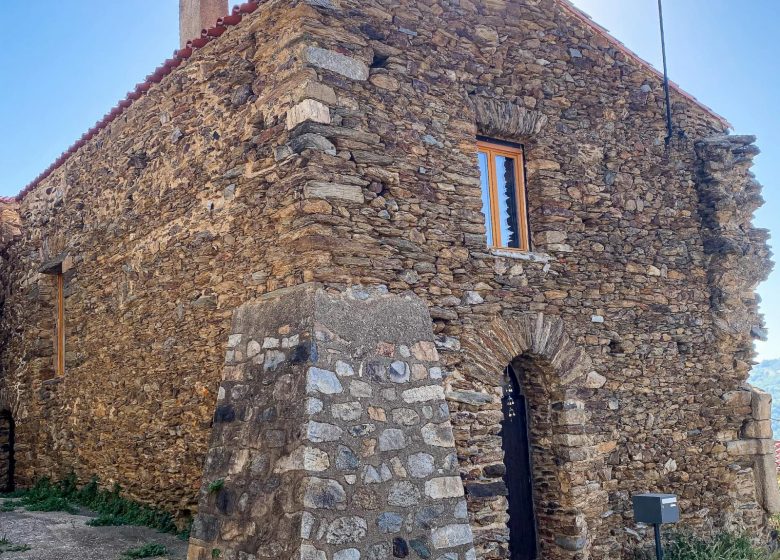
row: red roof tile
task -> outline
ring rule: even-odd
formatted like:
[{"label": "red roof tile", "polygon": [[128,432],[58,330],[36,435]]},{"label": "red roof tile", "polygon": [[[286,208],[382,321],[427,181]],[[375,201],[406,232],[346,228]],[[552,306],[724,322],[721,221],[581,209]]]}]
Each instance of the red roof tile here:
[{"label": "red roof tile", "polygon": [[243,15],[253,13],[265,0],[251,0],[233,8],[232,13],[218,19],[214,27],[202,31],[201,36],[188,41],[186,48],[174,51],[173,57],[164,62],[131,92],[65,152],[60,155],[52,164],[22,190],[15,198],[20,201],[42,181],[46,178],[60,166],[74,153],[99,132],[120,115],[136,100],[149,90],[154,83],[158,83],[193,54],[194,50],[205,47],[211,40],[220,36],[226,31],[227,27],[239,24],[242,20]]}]

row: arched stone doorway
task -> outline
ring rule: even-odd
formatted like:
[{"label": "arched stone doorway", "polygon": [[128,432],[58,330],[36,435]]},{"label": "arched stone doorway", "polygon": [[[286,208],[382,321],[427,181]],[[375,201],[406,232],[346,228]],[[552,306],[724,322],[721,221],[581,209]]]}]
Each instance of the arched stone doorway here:
[{"label": "arched stone doorway", "polygon": [[[468,331],[461,336],[462,352],[459,370],[462,376],[481,392],[505,394],[508,366],[515,373],[518,391],[523,395],[527,411],[527,426],[532,474],[533,517],[537,528],[537,551],[525,552],[526,556],[511,556],[507,550],[502,557],[523,559],[590,559],[595,536],[594,531],[608,507],[605,483],[611,476],[606,460],[606,450],[610,449],[610,429],[590,422],[590,409],[599,398],[598,390],[606,380],[593,369],[591,359],[570,341],[560,318],[539,315],[511,318],[499,318]],[[504,507],[507,512],[506,541],[512,542],[511,495],[495,499],[504,501],[503,506],[496,502],[490,506],[494,511]],[[511,494],[510,469],[507,463],[507,494]],[[523,523],[528,527],[530,522],[527,515]]]},{"label": "arched stone doorway", "polygon": [[0,411],[0,492],[9,492],[14,490],[14,447],[15,427],[13,417],[9,410]]}]

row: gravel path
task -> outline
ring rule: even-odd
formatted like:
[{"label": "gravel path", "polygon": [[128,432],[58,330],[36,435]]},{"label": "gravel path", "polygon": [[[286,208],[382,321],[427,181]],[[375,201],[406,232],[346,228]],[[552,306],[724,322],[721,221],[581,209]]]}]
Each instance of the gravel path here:
[{"label": "gravel path", "polygon": [[28,512],[20,508],[11,512],[0,512],[0,538],[6,538],[12,545],[28,545],[30,549],[22,552],[5,551],[6,547],[0,545],[0,560],[121,560],[123,553],[129,549],[151,543],[158,543],[167,547],[170,554],[157,560],[182,560],[186,559],[187,543],[172,535],[160,533],[152,529],[132,526],[104,527],[92,527],[85,524],[91,517],[84,515],[74,515],[62,512]]}]

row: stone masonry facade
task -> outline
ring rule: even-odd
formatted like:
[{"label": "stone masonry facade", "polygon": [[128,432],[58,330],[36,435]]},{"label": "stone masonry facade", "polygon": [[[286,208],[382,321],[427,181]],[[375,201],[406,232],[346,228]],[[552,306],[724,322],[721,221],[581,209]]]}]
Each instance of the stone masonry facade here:
[{"label": "stone masonry facade", "polygon": [[201,494],[198,518],[194,527],[190,557],[207,560],[215,548],[230,555],[250,551],[258,558],[304,558],[314,560],[366,558],[376,560],[413,554],[426,558],[447,554],[462,558],[475,558],[463,484],[459,472],[453,432],[429,315],[423,302],[414,296],[394,296],[379,288],[373,293],[358,288],[334,296],[308,285],[274,292],[236,311],[229,341]]},{"label": "stone masonry facade", "polygon": [[[270,0],[191,56],[19,200],[2,202],[0,409],[13,419],[15,484],[69,474],[120,484],[129,497],[195,520],[189,558],[257,559],[349,560],[409,557],[457,560],[509,558],[505,473],[501,440],[503,371],[513,363],[529,403],[534,496],[540,559],[627,559],[649,534],[632,520],[631,494],[653,490],[678,494],[684,526],[700,532],[736,527],[763,539],[769,514],[780,511],[767,394],[746,384],[755,338],[765,336],[754,288],[772,268],[765,233],[750,224],[762,196],[749,168],[757,151],[752,137],[728,135],[728,123],[677,90],[672,94],[675,134],[667,145],[661,78],[561,0]],[[478,136],[523,144],[532,252],[488,249],[475,149]],[[57,282],[41,268],[55,262],[64,276],[65,372],[56,369]]]}]

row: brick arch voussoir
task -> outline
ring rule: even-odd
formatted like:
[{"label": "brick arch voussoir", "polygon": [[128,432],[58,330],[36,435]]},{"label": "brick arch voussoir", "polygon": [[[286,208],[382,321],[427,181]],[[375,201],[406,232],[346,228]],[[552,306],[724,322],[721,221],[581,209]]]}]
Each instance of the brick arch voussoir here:
[{"label": "brick arch voussoir", "polygon": [[[576,462],[592,473],[602,469],[606,459],[605,453],[598,450],[599,446],[571,447],[576,441],[577,431],[572,432],[572,424],[587,423],[590,415],[582,396],[594,391],[587,383],[589,374],[595,370],[589,356],[571,340],[561,319],[540,314],[511,317],[498,317],[487,323],[476,325],[461,335],[461,366],[465,375],[494,386],[501,386],[505,366],[522,355],[542,361],[551,406],[561,409],[554,417],[553,435],[562,442],[554,446],[555,452],[562,463]],[[562,521],[568,532],[556,539],[559,548],[553,558],[590,559],[590,546],[594,537],[591,531],[599,516],[593,516],[593,504],[586,505],[581,498],[583,488],[570,488],[566,496],[561,496],[561,502],[568,504],[568,515]],[[603,491],[599,491],[602,512],[606,511],[607,505]],[[590,512],[588,520],[584,514],[586,507]]]},{"label": "brick arch voussoir", "polygon": [[505,318],[497,317],[487,324],[481,324],[466,332],[461,338],[462,350],[474,373],[484,381],[493,380],[502,373],[507,364],[519,356],[525,354],[543,359],[550,367],[548,368],[554,377],[551,381],[560,386],[562,392],[570,394],[572,389],[584,387],[588,374],[594,371],[591,359],[584,351],[576,346],[566,333],[564,323],[560,318],[548,316],[541,313],[535,315]]}]

